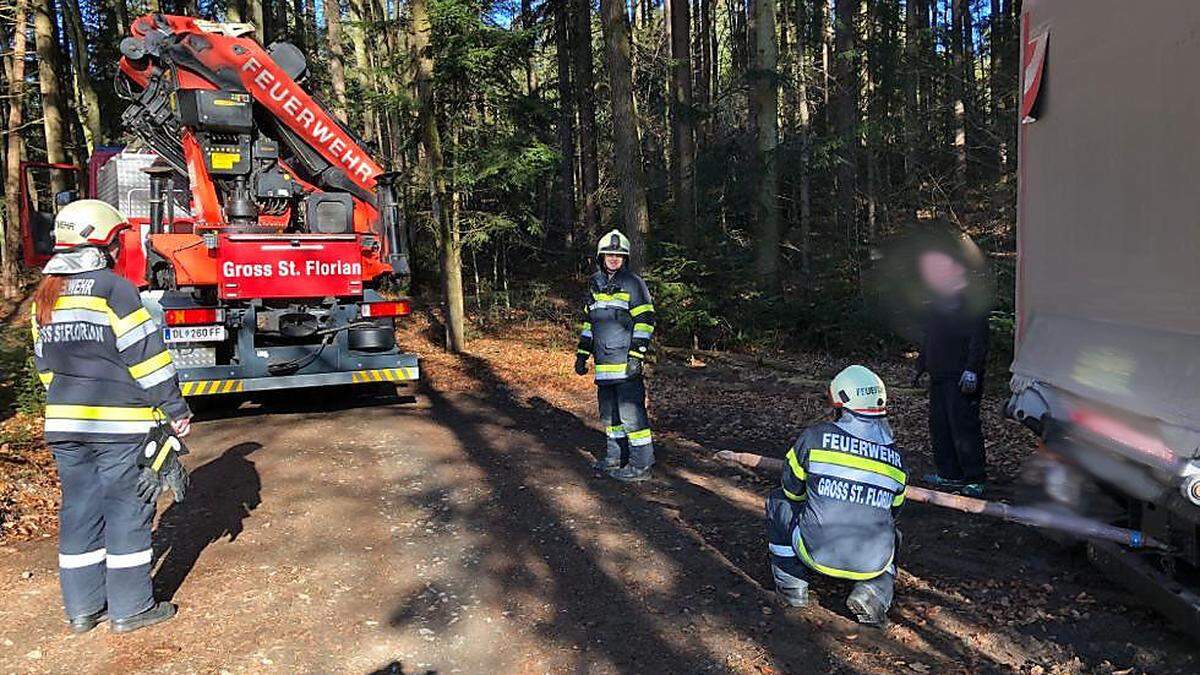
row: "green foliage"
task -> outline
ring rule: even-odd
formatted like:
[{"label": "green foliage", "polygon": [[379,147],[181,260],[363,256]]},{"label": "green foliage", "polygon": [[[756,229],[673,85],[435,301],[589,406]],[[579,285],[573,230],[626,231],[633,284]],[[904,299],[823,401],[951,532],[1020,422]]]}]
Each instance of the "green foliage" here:
[{"label": "green foliage", "polygon": [[707,346],[731,333],[731,326],[721,315],[717,295],[709,290],[715,274],[699,261],[686,257],[678,246],[666,246],[664,252],[644,274],[655,300],[657,323],[661,328],[660,339],[670,343],[689,344],[700,342]]},{"label": "green foliage", "polygon": [[15,402],[17,410],[24,413],[36,415],[41,414],[45,406],[45,389],[37,374],[32,354],[25,361],[15,387]]},{"label": "green foliage", "polygon": [[0,373],[5,373],[4,382],[0,383],[0,418],[14,408],[19,411],[34,414],[40,414],[44,405],[44,388],[37,375],[33,360],[27,325],[23,329],[19,326],[11,327],[0,336]]}]

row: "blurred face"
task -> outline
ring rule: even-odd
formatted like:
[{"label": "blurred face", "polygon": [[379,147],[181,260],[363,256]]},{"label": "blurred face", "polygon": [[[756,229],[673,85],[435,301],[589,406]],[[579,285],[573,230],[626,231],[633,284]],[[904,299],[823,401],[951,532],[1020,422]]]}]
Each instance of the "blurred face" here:
[{"label": "blurred face", "polygon": [[610,273],[614,273],[620,269],[625,261],[625,257],[620,255],[605,254],[602,259],[605,270]]},{"label": "blurred face", "polygon": [[926,286],[936,294],[942,296],[953,296],[967,287],[966,268],[949,255],[938,251],[927,251],[919,255],[918,262],[918,269],[922,280]]}]

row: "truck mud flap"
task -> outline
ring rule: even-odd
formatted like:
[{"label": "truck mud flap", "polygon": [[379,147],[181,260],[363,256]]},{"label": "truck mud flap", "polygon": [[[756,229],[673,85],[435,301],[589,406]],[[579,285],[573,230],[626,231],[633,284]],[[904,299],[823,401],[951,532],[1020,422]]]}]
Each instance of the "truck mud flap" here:
[{"label": "truck mud flap", "polygon": [[238,379],[221,379],[186,381],[180,383],[182,394],[186,396],[194,396],[250,392],[280,389],[313,387],[337,385],[379,383],[386,382],[401,383],[419,380],[419,367],[399,367],[366,370]]}]

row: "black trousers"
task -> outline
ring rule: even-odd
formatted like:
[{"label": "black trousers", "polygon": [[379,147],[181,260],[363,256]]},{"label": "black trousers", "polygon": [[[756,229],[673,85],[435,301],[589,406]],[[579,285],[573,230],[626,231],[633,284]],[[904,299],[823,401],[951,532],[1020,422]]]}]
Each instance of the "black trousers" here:
[{"label": "black trousers", "polygon": [[94,613],[106,607],[111,618],[124,619],[153,606],[151,575],[151,523],[156,507],[139,499],[136,493],[136,483],[139,472],[136,462],[142,444],[57,442],[50,445],[57,464],[62,490],[59,542],[60,583],[66,614],[72,617]]},{"label": "black trousers", "polygon": [[930,408],[929,427],[935,463],[939,475],[946,479],[970,482],[981,482],[986,480],[986,462],[980,415],[980,404],[983,385],[982,380],[975,395],[962,394],[957,379],[932,379],[930,385]]},{"label": "black trousers", "polygon": [[643,381],[640,377],[613,383],[605,383],[598,386],[598,404],[601,421],[605,427],[607,440],[606,455],[609,461],[619,461],[622,454],[622,443],[627,443],[629,450],[629,464],[639,469],[651,466],[654,462],[654,451],[646,407],[646,393]]}]

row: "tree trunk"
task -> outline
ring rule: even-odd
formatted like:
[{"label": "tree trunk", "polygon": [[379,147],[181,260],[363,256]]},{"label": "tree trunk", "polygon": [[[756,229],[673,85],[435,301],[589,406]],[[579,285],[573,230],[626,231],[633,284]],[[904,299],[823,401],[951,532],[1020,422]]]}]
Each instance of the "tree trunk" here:
[{"label": "tree trunk", "polygon": [[[697,57],[693,65],[696,88],[694,95],[694,105],[708,109],[711,104],[710,90],[711,92],[711,64],[709,51],[711,23],[710,16],[712,0],[698,0],[698,9],[694,17],[694,39],[693,52]],[[702,123],[694,132],[701,137],[706,137],[706,125]]]},{"label": "tree trunk", "polygon": [[105,143],[105,139],[102,127],[99,96],[92,83],[87,42],[83,28],[78,0],[65,0],[62,4],[63,13],[68,25],[68,34],[74,54],[71,60],[74,70],[76,90],[78,98],[76,106],[80,124],[84,131],[88,156],[92,153],[96,145]]},{"label": "tree trunk", "polygon": [[329,68],[331,85],[334,93],[334,113],[341,122],[345,123],[348,119],[347,112],[347,101],[344,68],[344,51],[340,12],[340,0],[323,0],[324,15],[327,23],[327,38],[330,55]]},{"label": "tree trunk", "polygon": [[834,65],[832,61],[834,50],[835,35],[833,23],[831,20],[828,2],[821,0],[816,0],[817,18],[816,27],[819,33],[820,45],[820,60],[822,76],[822,87],[823,109],[825,113],[825,126],[828,131],[833,131],[833,116],[831,108],[831,102],[833,94],[833,71]]},{"label": "tree trunk", "polygon": [[572,68],[578,117],[581,192],[583,200],[582,221],[587,244],[593,244],[598,238],[598,220],[599,164],[596,134],[595,95],[593,84],[593,68],[591,6],[590,0],[570,0],[572,8],[571,14],[572,24],[569,31],[571,40]]},{"label": "tree trunk", "polygon": [[416,73],[416,84],[419,112],[418,128],[428,176],[432,215],[438,236],[443,296],[446,306],[446,324],[447,350],[453,353],[461,353],[465,348],[465,316],[461,256],[462,243],[456,220],[449,211],[452,207],[447,201],[446,187],[443,169],[444,164],[433,90],[433,74],[434,64],[430,45],[431,29],[425,0],[411,0],[410,45]]},{"label": "tree trunk", "polygon": [[810,104],[810,84],[812,68],[806,55],[808,40],[807,12],[803,0],[797,3],[798,12],[796,18],[795,62],[797,75],[795,84],[796,96],[795,108],[799,123],[799,132],[801,144],[798,189],[801,266],[802,273],[806,275],[811,271],[811,178],[812,118]]},{"label": "tree trunk", "polygon": [[756,127],[756,180],[755,214],[756,219],[755,270],[760,287],[771,292],[778,290],[779,282],[778,267],[779,255],[778,174],[776,155],[778,140],[778,111],[776,17],[775,0],[753,0],[754,31],[755,41],[752,87],[752,105]]},{"label": "tree trunk", "polygon": [[561,157],[560,166],[560,192],[559,235],[563,244],[568,244],[573,240],[575,217],[575,184],[574,173],[575,159],[574,106],[570,67],[569,0],[555,0],[554,8],[556,53],[558,76],[559,111],[558,132]]},{"label": "tree trunk", "polygon": [[671,66],[672,76],[671,91],[672,139],[673,157],[671,171],[673,197],[675,201],[676,229],[680,243],[690,248],[695,242],[695,183],[694,168],[696,147],[693,114],[691,52],[689,0],[666,0],[669,4],[671,48],[672,53]]},{"label": "tree trunk", "polygon": [[649,223],[638,126],[634,102],[632,74],[630,28],[624,5],[620,0],[601,0],[602,23],[607,51],[610,80],[610,103],[612,107],[615,161],[622,200],[624,230],[631,243],[630,267],[636,272],[640,271],[645,261],[645,240],[649,232]]},{"label": "tree trunk", "polygon": [[951,83],[954,138],[955,179],[953,189],[953,198],[956,208],[962,199],[967,180],[968,154],[966,127],[966,83],[967,63],[965,55],[964,32],[964,9],[966,9],[966,0],[951,0],[951,36],[952,64]]},{"label": "tree trunk", "polygon": [[905,65],[903,72],[905,103],[904,114],[905,126],[905,153],[904,158],[905,178],[908,206],[914,218],[919,201],[918,194],[920,182],[918,174],[920,162],[919,157],[921,137],[918,110],[918,93],[921,77],[921,63],[919,57],[919,42],[922,31],[922,21],[923,3],[919,0],[907,0],[905,19]]},{"label": "tree trunk", "polygon": [[[350,31],[355,61],[354,75],[361,91],[363,115],[363,138],[372,139],[376,138],[376,126],[375,101],[370,98],[375,92],[374,79],[371,75],[371,64],[366,43],[367,25],[370,15],[365,0],[351,0],[349,6],[350,17],[353,25]],[[379,147],[380,152],[384,149]]]},{"label": "tree trunk", "polygon": [[[51,163],[66,163],[68,159],[64,135],[63,101],[55,66],[58,61],[58,47],[55,34],[51,0],[33,0],[31,7],[34,14],[34,31],[39,73],[39,88],[42,100],[43,122],[47,153],[47,160]],[[67,189],[67,183],[61,171],[52,171],[52,192],[57,193]]]},{"label": "tree trunk", "polygon": [[259,40],[264,46],[269,45],[273,35],[267,20],[270,14],[264,10],[264,5],[270,0],[245,0],[245,10],[246,19],[253,23],[256,27]]},{"label": "tree trunk", "polygon": [[849,244],[856,245],[858,239],[855,203],[857,178],[859,109],[858,104],[858,67],[856,26],[861,0],[838,0],[836,4],[833,77],[836,84],[836,100],[834,104],[834,127],[838,138],[836,208],[838,227]]},{"label": "tree trunk", "polygon": [[130,27],[130,22],[126,0],[106,0],[104,4],[111,9],[115,23],[116,35],[121,36],[127,35]]},{"label": "tree trunk", "polygon": [[0,240],[0,291],[9,299],[17,296],[18,271],[16,257],[20,239],[19,203],[18,199],[21,176],[20,166],[22,141],[20,130],[22,126],[27,45],[27,10],[26,0],[14,0],[13,51],[7,58],[10,65],[8,72],[8,101],[9,107],[6,127],[5,172],[6,215],[3,236]]},{"label": "tree trunk", "polygon": [[[974,20],[971,10],[971,0],[958,0],[961,4],[961,12],[963,28],[963,51],[964,67],[963,74],[965,118],[964,122],[966,149],[967,153],[973,153],[975,148],[979,147],[977,129],[980,118],[980,108],[976,88],[976,59],[974,35]],[[967,181],[970,180],[977,164],[972,164],[969,157],[966,172]]]}]

